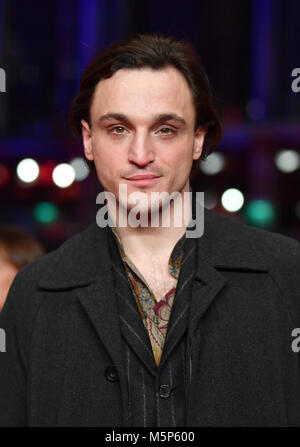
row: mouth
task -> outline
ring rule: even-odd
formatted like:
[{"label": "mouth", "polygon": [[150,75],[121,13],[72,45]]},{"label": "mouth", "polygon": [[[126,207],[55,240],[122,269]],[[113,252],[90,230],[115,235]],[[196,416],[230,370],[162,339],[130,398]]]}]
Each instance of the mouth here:
[{"label": "mouth", "polygon": [[155,184],[159,181],[160,177],[160,176],[153,175],[149,174],[144,174],[146,175],[137,175],[124,179],[133,185],[138,186],[151,186]]}]

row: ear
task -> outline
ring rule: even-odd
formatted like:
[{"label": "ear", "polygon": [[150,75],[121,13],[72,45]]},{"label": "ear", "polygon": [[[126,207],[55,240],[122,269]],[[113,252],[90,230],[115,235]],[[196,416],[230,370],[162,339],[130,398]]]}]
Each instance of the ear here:
[{"label": "ear", "polygon": [[84,148],[84,152],[86,159],[90,160],[90,161],[94,160],[93,152],[92,149],[91,134],[91,130],[88,123],[84,120],[81,120],[82,128],[82,135]]},{"label": "ear", "polygon": [[198,160],[200,157],[202,152],[205,136],[207,132],[207,128],[203,127],[198,127],[198,128],[195,133],[194,140],[193,159],[194,160]]}]

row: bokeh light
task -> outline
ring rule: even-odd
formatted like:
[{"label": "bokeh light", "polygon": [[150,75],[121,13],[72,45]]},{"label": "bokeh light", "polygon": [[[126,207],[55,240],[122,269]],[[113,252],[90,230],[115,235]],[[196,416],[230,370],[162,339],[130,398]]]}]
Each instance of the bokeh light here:
[{"label": "bokeh light", "polygon": [[34,207],[33,214],[34,216],[37,221],[44,224],[48,224],[53,222],[57,219],[59,214],[58,210],[56,206],[50,202],[40,202]]},{"label": "bokeh light", "polygon": [[275,157],[275,164],[277,168],[281,171],[285,173],[290,173],[296,171],[300,166],[300,155],[297,151],[293,150],[291,150],[285,149],[287,150],[282,150],[277,153]]},{"label": "bokeh light", "polygon": [[217,194],[213,191],[208,190],[210,191],[204,191],[204,204],[205,208],[210,209],[211,209],[215,208],[218,202],[218,198]]},{"label": "bokeh light", "polygon": [[275,209],[273,205],[270,201],[262,199],[256,199],[258,200],[253,200],[248,203],[246,207],[245,213],[248,223],[256,226],[263,227],[267,227],[271,226],[274,222],[276,218],[276,214]]},{"label": "bokeh light", "polygon": [[222,194],[221,201],[223,208],[227,211],[232,212],[236,212],[241,209],[244,203],[244,197],[241,191],[235,188],[229,188]]},{"label": "bokeh light", "polygon": [[31,158],[27,158],[20,161],[17,166],[17,175],[20,180],[25,183],[29,183],[33,182],[38,178],[39,174],[39,166],[37,162],[33,159]]},{"label": "bokeh light", "polygon": [[75,178],[75,172],[73,168],[70,164],[66,163],[62,163],[58,165],[57,165],[54,170],[52,176],[53,181],[56,185],[57,186],[61,188],[65,188],[69,186],[74,182]]},{"label": "bokeh light", "polygon": [[200,161],[200,168],[205,174],[210,175],[214,175],[218,173],[223,169],[224,169],[225,163],[225,159],[224,155],[218,152],[214,152],[204,161]]},{"label": "bokeh light", "polygon": [[78,181],[82,181],[88,177],[90,171],[85,161],[82,157],[77,157],[73,159],[68,163],[71,165],[75,172],[75,180]]},{"label": "bokeh light", "polygon": [[10,177],[10,173],[9,171],[4,165],[0,164],[0,187],[4,187],[5,186],[9,183]]}]

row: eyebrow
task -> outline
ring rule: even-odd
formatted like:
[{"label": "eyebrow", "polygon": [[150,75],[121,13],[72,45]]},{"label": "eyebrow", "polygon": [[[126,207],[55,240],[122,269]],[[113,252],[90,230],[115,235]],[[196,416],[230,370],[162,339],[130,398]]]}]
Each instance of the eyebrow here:
[{"label": "eyebrow", "polygon": [[[166,113],[164,114],[160,114],[154,117],[153,123],[168,121],[173,121],[178,123],[182,125],[186,125],[186,121],[183,118],[176,114],[172,113]],[[126,115],[118,113],[108,113],[106,114],[101,116],[98,121],[99,123],[104,121],[115,120],[122,121],[127,123],[130,124],[130,120],[129,119]]]}]

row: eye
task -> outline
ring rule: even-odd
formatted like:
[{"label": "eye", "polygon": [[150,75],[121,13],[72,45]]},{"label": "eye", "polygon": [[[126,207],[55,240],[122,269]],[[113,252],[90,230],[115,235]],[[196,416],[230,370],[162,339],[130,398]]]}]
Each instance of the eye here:
[{"label": "eye", "polygon": [[120,126],[116,126],[112,128],[111,129],[112,133],[122,135],[120,134],[124,134],[126,130],[124,127]]},{"label": "eye", "polygon": [[174,129],[166,127],[167,128],[162,128],[158,131],[162,134],[165,135],[171,135],[175,133],[176,133]]}]

